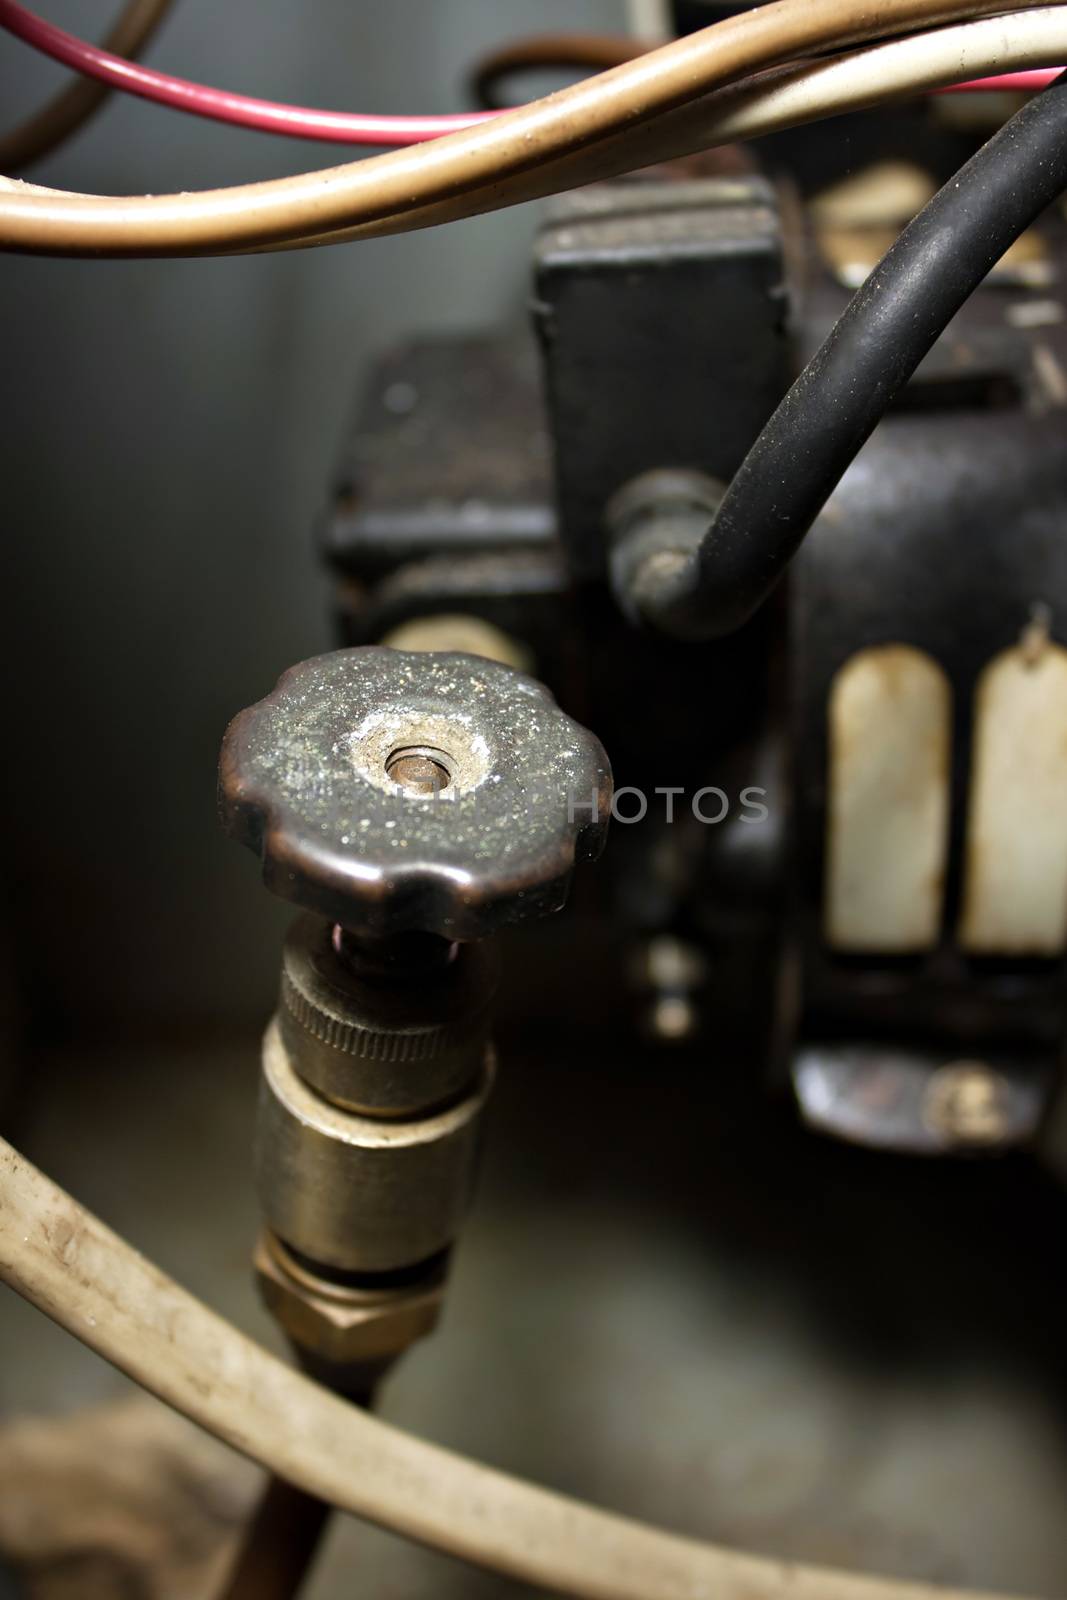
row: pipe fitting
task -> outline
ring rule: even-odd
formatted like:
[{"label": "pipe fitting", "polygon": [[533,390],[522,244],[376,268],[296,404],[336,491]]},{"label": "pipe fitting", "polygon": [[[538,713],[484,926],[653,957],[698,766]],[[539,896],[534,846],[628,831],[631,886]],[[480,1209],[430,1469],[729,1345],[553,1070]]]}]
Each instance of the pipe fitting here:
[{"label": "pipe fitting", "polygon": [[485,1048],[478,1078],[460,1098],[445,1108],[413,1119],[372,1118],[333,1105],[301,1077],[275,1019],[265,1037],[256,1148],[258,1194],[267,1225],[296,1253],[337,1272],[392,1272],[419,1264],[447,1249],[457,1235],[473,1194],[483,1113],[493,1078],[492,1052]]},{"label": "pipe fitting", "polygon": [[610,499],[604,515],[609,544],[609,571],[612,593],[628,620],[679,637],[688,636],[684,616],[688,596],[695,586],[702,546],[725,493],[724,485],[701,473],[687,469],[658,469],[642,474],[625,485]]},{"label": "pipe fitting", "polygon": [[299,1261],[271,1231],[263,1230],[254,1252],[255,1279],[263,1302],[306,1365],[337,1372],[390,1364],[413,1343],[435,1330],[442,1308],[446,1275],[444,1259],[440,1259],[412,1281],[394,1285],[365,1285],[332,1280]]}]

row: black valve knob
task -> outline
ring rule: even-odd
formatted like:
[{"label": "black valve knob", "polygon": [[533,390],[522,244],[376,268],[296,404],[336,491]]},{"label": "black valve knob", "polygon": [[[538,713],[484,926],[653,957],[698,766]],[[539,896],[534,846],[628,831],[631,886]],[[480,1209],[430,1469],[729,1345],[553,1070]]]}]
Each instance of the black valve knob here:
[{"label": "black valve knob", "polygon": [[554,911],[564,904],[574,864],[599,854],[606,833],[611,799],[610,767],[599,740],[563,713],[543,684],[496,663],[463,654],[416,653],[373,647],[342,650],[306,661],[284,674],[272,694],[235,717],[225,735],[220,766],[220,810],[227,830],[261,854],[265,882],[274,892],[355,931],[378,937],[419,930],[454,939],[482,938],[502,925]]}]

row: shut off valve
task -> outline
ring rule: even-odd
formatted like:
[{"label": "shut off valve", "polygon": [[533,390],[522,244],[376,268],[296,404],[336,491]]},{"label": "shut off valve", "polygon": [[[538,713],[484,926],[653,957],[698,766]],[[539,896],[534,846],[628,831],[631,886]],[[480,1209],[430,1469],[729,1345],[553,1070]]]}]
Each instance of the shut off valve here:
[{"label": "shut off valve", "polygon": [[256,1274],[262,1295],[306,1368],[341,1391],[363,1396],[409,1343],[432,1330],[439,1315],[448,1256],[472,1197],[482,1119],[494,1071],[490,1029],[496,962],[489,936],[505,926],[560,909],[576,862],[596,857],[604,842],[611,802],[611,772],[600,742],[561,711],[548,690],[530,677],[479,657],[370,648],[339,650],[291,668],[268,697],[236,716],[225,735],[220,766],[220,812],[226,831],[260,854],[266,887],[302,908],[285,945],[278,1008],[265,1037],[256,1146],[257,1185],[265,1226],[256,1251]]}]

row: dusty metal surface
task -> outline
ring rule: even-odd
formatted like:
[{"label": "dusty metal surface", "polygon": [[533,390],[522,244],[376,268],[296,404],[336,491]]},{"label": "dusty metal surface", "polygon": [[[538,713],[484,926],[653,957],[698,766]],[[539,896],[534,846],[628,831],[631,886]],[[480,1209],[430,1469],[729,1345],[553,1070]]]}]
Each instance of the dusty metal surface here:
[{"label": "dusty metal surface", "polygon": [[338,500],[323,531],[324,548],[332,566],[361,573],[441,551],[470,554],[501,547],[542,548],[554,538],[555,519],[551,506],[551,446],[542,405],[536,352],[532,339],[471,337],[464,339],[422,339],[393,354],[379,368],[340,462]]},{"label": "dusty metal surface", "polygon": [[547,397],[553,435],[560,530],[573,571],[583,580],[602,575],[606,564],[604,509],[612,495],[640,473],[666,468],[691,469],[727,482],[787,385],[790,358],[781,236],[774,192],[762,177],[742,177],[598,185],[561,197],[552,205],[535,254],[536,319],[545,355]]},{"label": "dusty metal surface", "polygon": [[[600,742],[564,714],[541,683],[482,658],[366,648],[320,656],[288,671],[270,696],[236,718],[226,736],[220,770],[220,805],[227,830],[262,855],[265,882],[276,892],[347,926],[382,935],[416,929],[453,938],[482,937],[501,925],[556,910],[564,901],[575,862],[598,854],[609,822],[611,772]],[[398,749],[435,749],[450,772],[450,784],[439,794],[414,794],[391,781],[386,766]]]}]

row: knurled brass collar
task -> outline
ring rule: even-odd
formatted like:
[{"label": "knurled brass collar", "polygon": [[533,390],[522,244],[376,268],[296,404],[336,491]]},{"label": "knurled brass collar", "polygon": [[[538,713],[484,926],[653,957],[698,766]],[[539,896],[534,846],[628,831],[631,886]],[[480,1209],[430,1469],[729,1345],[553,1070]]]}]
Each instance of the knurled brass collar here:
[{"label": "knurled brass collar", "polygon": [[364,978],[335,949],[333,928],[319,917],[303,916],[293,925],[284,950],[278,1014],[280,1034],[294,1069],[304,1081],[336,1106],[371,1116],[408,1117],[431,1111],[457,1097],[480,1073],[489,1028],[491,1003],[496,981],[496,962],[490,947],[476,944],[457,946],[449,963],[441,969],[386,981]]}]

